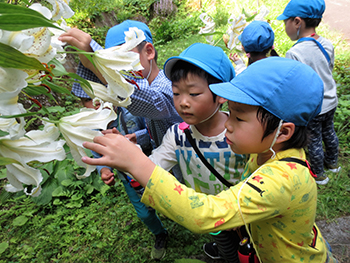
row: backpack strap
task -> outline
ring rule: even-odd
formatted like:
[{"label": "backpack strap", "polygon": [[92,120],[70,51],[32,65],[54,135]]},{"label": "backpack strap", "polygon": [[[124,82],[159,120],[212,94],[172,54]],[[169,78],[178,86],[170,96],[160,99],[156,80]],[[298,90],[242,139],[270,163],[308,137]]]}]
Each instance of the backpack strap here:
[{"label": "backpack strap", "polygon": [[301,42],[308,41],[312,41],[316,43],[324,55],[330,65],[331,61],[331,60],[329,55],[320,42],[315,39],[311,37],[303,37],[305,38],[300,38],[293,46]]},{"label": "backpack strap", "polygon": [[214,168],[205,158],[201,152],[198,148],[191,134],[191,132],[189,128],[189,125],[185,123],[181,123],[179,126],[180,129],[183,130],[187,138],[195,152],[202,162],[218,180],[226,186],[229,187],[233,186],[233,184],[228,181],[219,174]]},{"label": "backpack strap", "polygon": [[313,171],[312,167],[311,166],[307,160],[302,160],[297,158],[291,157],[287,157],[289,158],[284,158],[279,160],[279,161],[294,162],[302,165],[308,168],[310,172],[311,175],[315,178],[317,177]]}]

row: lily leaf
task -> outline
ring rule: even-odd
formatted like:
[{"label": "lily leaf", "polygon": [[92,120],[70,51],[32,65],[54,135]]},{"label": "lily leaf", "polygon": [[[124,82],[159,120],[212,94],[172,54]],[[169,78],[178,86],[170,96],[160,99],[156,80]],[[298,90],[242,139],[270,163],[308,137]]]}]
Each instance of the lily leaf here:
[{"label": "lily leaf", "polygon": [[36,11],[29,8],[4,3],[0,3],[0,29],[12,31],[18,31],[31,28],[40,27],[53,27],[58,29],[62,29],[55,25],[49,20],[40,13]]},{"label": "lily leaf", "polygon": [[[30,57],[27,56],[22,53],[14,48],[10,46],[0,43],[0,66],[6,68],[27,69],[31,69],[46,70],[46,69],[42,64],[41,62],[34,58]],[[1,25],[1,20],[0,23]]]}]

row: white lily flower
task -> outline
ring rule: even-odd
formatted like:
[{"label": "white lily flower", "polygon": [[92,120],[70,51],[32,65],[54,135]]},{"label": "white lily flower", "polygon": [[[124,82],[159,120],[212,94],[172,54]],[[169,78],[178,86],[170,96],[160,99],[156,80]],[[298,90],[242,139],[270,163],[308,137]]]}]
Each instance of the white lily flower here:
[{"label": "white lily flower", "polygon": [[88,165],[82,162],[81,158],[86,155],[85,148],[81,145],[86,141],[92,142],[94,137],[102,135],[102,133],[93,129],[106,129],[108,123],[116,119],[117,117],[116,113],[114,112],[112,104],[108,103],[104,103],[104,104],[100,106],[98,110],[83,108],[80,113],[65,117],[61,118],[57,126],[60,131],[65,139],[68,146],[69,146],[72,155],[77,164],[87,169],[83,175],[77,175],[77,179],[87,178],[96,167],[94,166]]},{"label": "white lily flower", "polygon": [[[6,165],[7,173],[7,178],[10,183],[11,184],[5,185],[5,190],[9,192],[16,192],[24,190],[25,194],[35,197],[39,196],[41,192],[41,188],[40,184],[43,178],[39,170],[31,167],[25,164],[19,164],[13,163],[15,164]],[[30,192],[28,192],[27,188],[24,188],[22,184],[30,185],[34,186]]]},{"label": "white lily flower", "polygon": [[246,21],[245,16],[246,15],[242,14],[237,17],[237,18],[233,15],[232,14],[228,20],[229,26],[229,27],[226,33],[229,35],[229,40],[226,46],[231,50],[235,48],[237,48],[237,49],[241,46],[238,37],[242,32],[246,25]]},{"label": "white lily flower", "polygon": [[19,93],[18,89],[19,91],[27,86],[26,78],[28,77],[28,74],[18,69],[0,67],[0,94],[7,92],[11,93],[15,92]]},{"label": "white lily flower", "polygon": [[58,37],[64,32],[69,29],[70,29],[69,25],[68,27],[65,20],[64,19],[61,23],[61,25],[58,25],[56,22],[55,25],[63,29],[60,30],[55,28],[49,28],[50,32],[54,35],[51,36],[51,46],[56,49],[56,53],[55,58],[62,64],[64,64],[66,61],[66,53],[60,53],[65,51],[64,50],[63,46],[67,43],[61,42],[63,41],[58,40]]},{"label": "white lily flower", "polygon": [[69,0],[47,0],[52,6],[53,7],[52,16],[52,20],[56,21],[62,18],[69,18],[73,16],[75,14],[69,6]]},{"label": "white lily flower", "polygon": [[24,113],[25,111],[22,105],[17,103],[18,99],[18,95],[23,88],[27,86],[26,78],[28,77],[27,73],[17,69],[9,68],[4,68],[0,67],[0,115],[12,115]]},{"label": "white lily flower", "polygon": [[126,32],[126,43],[122,45],[113,47],[107,49],[99,50],[94,53],[93,60],[97,68],[101,73],[107,82],[108,84],[108,94],[111,96],[125,98],[127,101],[134,90],[134,86],[126,81],[119,71],[123,70],[128,71],[138,71],[144,69],[141,65],[138,53],[130,51],[143,41],[145,38],[143,31],[136,28],[130,28],[128,32]]},{"label": "white lily flower", "polygon": [[27,50],[33,45],[34,41],[34,37],[23,33],[24,32],[18,31],[12,31],[0,30],[1,34],[0,35],[0,42],[4,44],[8,45],[22,52],[23,52]]},{"label": "white lily flower", "polygon": [[66,156],[63,147],[66,141],[62,140],[55,141],[59,138],[59,130],[54,125],[50,123],[46,123],[43,130],[33,130],[26,133],[26,135],[16,140],[12,140],[9,135],[0,138],[0,156],[6,157],[14,159],[22,163],[27,163],[33,161],[37,161],[46,163],[55,160],[64,160]]},{"label": "white lily flower", "polygon": [[9,191],[22,190],[23,188],[22,183],[35,186],[29,194],[25,188],[25,193],[31,195],[36,194],[36,195],[40,194],[40,185],[42,178],[40,171],[27,165],[30,161],[49,162],[56,159],[60,161],[66,158],[64,147],[65,141],[63,140],[57,140],[59,133],[57,127],[50,123],[45,125],[44,130],[34,130],[29,132],[24,136],[18,139],[14,140],[8,135],[0,138],[0,156],[14,159],[20,163],[6,164],[7,172],[7,177],[10,183],[14,187],[7,187]]},{"label": "white lily flower", "polygon": [[124,100],[118,98],[118,96],[113,96],[108,93],[108,89],[103,85],[99,83],[88,81],[90,84],[92,88],[93,92],[87,87],[86,88],[83,84],[82,87],[83,89],[87,94],[90,98],[95,98],[100,100],[104,102],[108,102],[112,103],[116,107],[120,106],[122,107],[126,107],[131,104],[131,100],[132,99],[128,98]]},{"label": "white lily flower", "polygon": [[[201,13],[199,17],[205,25],[205,27],[202,27],[199,32],[199,34],[207,34],[214,33],[215,31],[215,23],[211,17],[207,14],[205,13]],[[205,36],[206,41],[211,45],[215,44],[214,43],[213,36],[211,35],[207,35],[209,36]]]},{"label": "white lily flower", "polygon": [[267,21],[264,17],[268,15],[269,13],[269,11],[265,5],[262,5],[260,8],[259,13],[256,15],[255,20],[260,21]]},{"label": "white lily flower", "polygon": [[15,118],[6,119],[4,118],[0,118],[0,130],[8,132],[11,139],[17,139],[21,137],[25,134],[25,128],[24,130],[25,122],[25,121],[23,117],[17,119],[19,119],[19,123]]}]

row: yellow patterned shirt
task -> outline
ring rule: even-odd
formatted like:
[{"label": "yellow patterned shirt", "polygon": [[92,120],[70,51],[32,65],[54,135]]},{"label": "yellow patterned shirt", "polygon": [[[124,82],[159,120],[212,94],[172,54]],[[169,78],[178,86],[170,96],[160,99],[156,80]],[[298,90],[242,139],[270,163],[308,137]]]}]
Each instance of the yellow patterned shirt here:
[{"label": "yellow patterned shirt", "polygon": [[256,155],[251,155],[243,176],[248,179],[215,196],[197,193],[192,189],[181,184],[172,176],[158,166],[154,170],[142,198],[142,202],[153,207],[158,211],[194,232],[199,233],[205,233],[234,228],[243,225],[250,225],[250,231],[258,254],[263,263],[274,262],[300,262],[304,263],[311,262],[326,262],[327,248],[324,240],[315,223],[317,192],[316,184],[309,171],[305,166],[293,162],[277,161],[283,158],[290,157],[305,159],[305,152],[300,149],[291,149],[277,153],[275,160],[270,160],[260,167],[256,164]]}]

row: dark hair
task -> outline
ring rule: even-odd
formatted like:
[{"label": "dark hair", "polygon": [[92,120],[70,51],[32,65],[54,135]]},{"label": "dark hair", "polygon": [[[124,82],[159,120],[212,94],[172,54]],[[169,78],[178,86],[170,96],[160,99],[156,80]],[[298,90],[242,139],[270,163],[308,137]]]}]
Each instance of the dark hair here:
[{"label": "dark hair", "polygon": [[[144,40],[145,41],[143,41],[136,47],[139,53],[140,53],[146,44],[146,43],[150,43],[148,42]],[[158,53],[156,49],[154,47],[155,53],[154,61],[157,63]]]},{"label": "dark hair", "polygon": [[314,28],[318,27],[321,21],[321,18],[302,18],[305,22],[305,27],[308,28]]},{"label": "dark hair", "polygon": [[[320,18],[305,18],[299,17],[305,21],[305,28],[314,28],[318,27],[322,19]],[[292,21],[297,17],[291,17],[289,18],[287,19],[291,19]]]},{"label": "dark hair", "polygon": [[[182,60],[178,60],[173,66],[170,73],[169,79],[173,82],[177,82],[183,79],[186,79],[189,73],[190,73],[199,77],[206,80],[208,84],[208,85],[217,83],[221,83],[224,82],[211,75],[202,69],[188,62]],[[212,92],[214,101],[215,102],[217,95]]]},{"label": "dark hair", "polygon": [[263,57],[267,56],[270,51],[270,56],[279,56],[277,52],[271,46],[271,47],[270,47],[266,49],[261,52],[247,52],[251,55],[250,56],[248,60],[248,65],[250,65]]},{"label": "dark hair", "polygon": [[[262,139],[262,140],[266,137],[274,132],[278,127],[280,120],[280,119],[262,107],[259,107],[257,111],[257,117],[258,121],[262,124],[265,129]],[[286,150],[292,148],[303,148],[307,146],[308,142],[308,136],[307,127],[305,126],[295,126],[295,128],[294,132],[292,136],[288,141],[284,142],[281,150]]]}]

